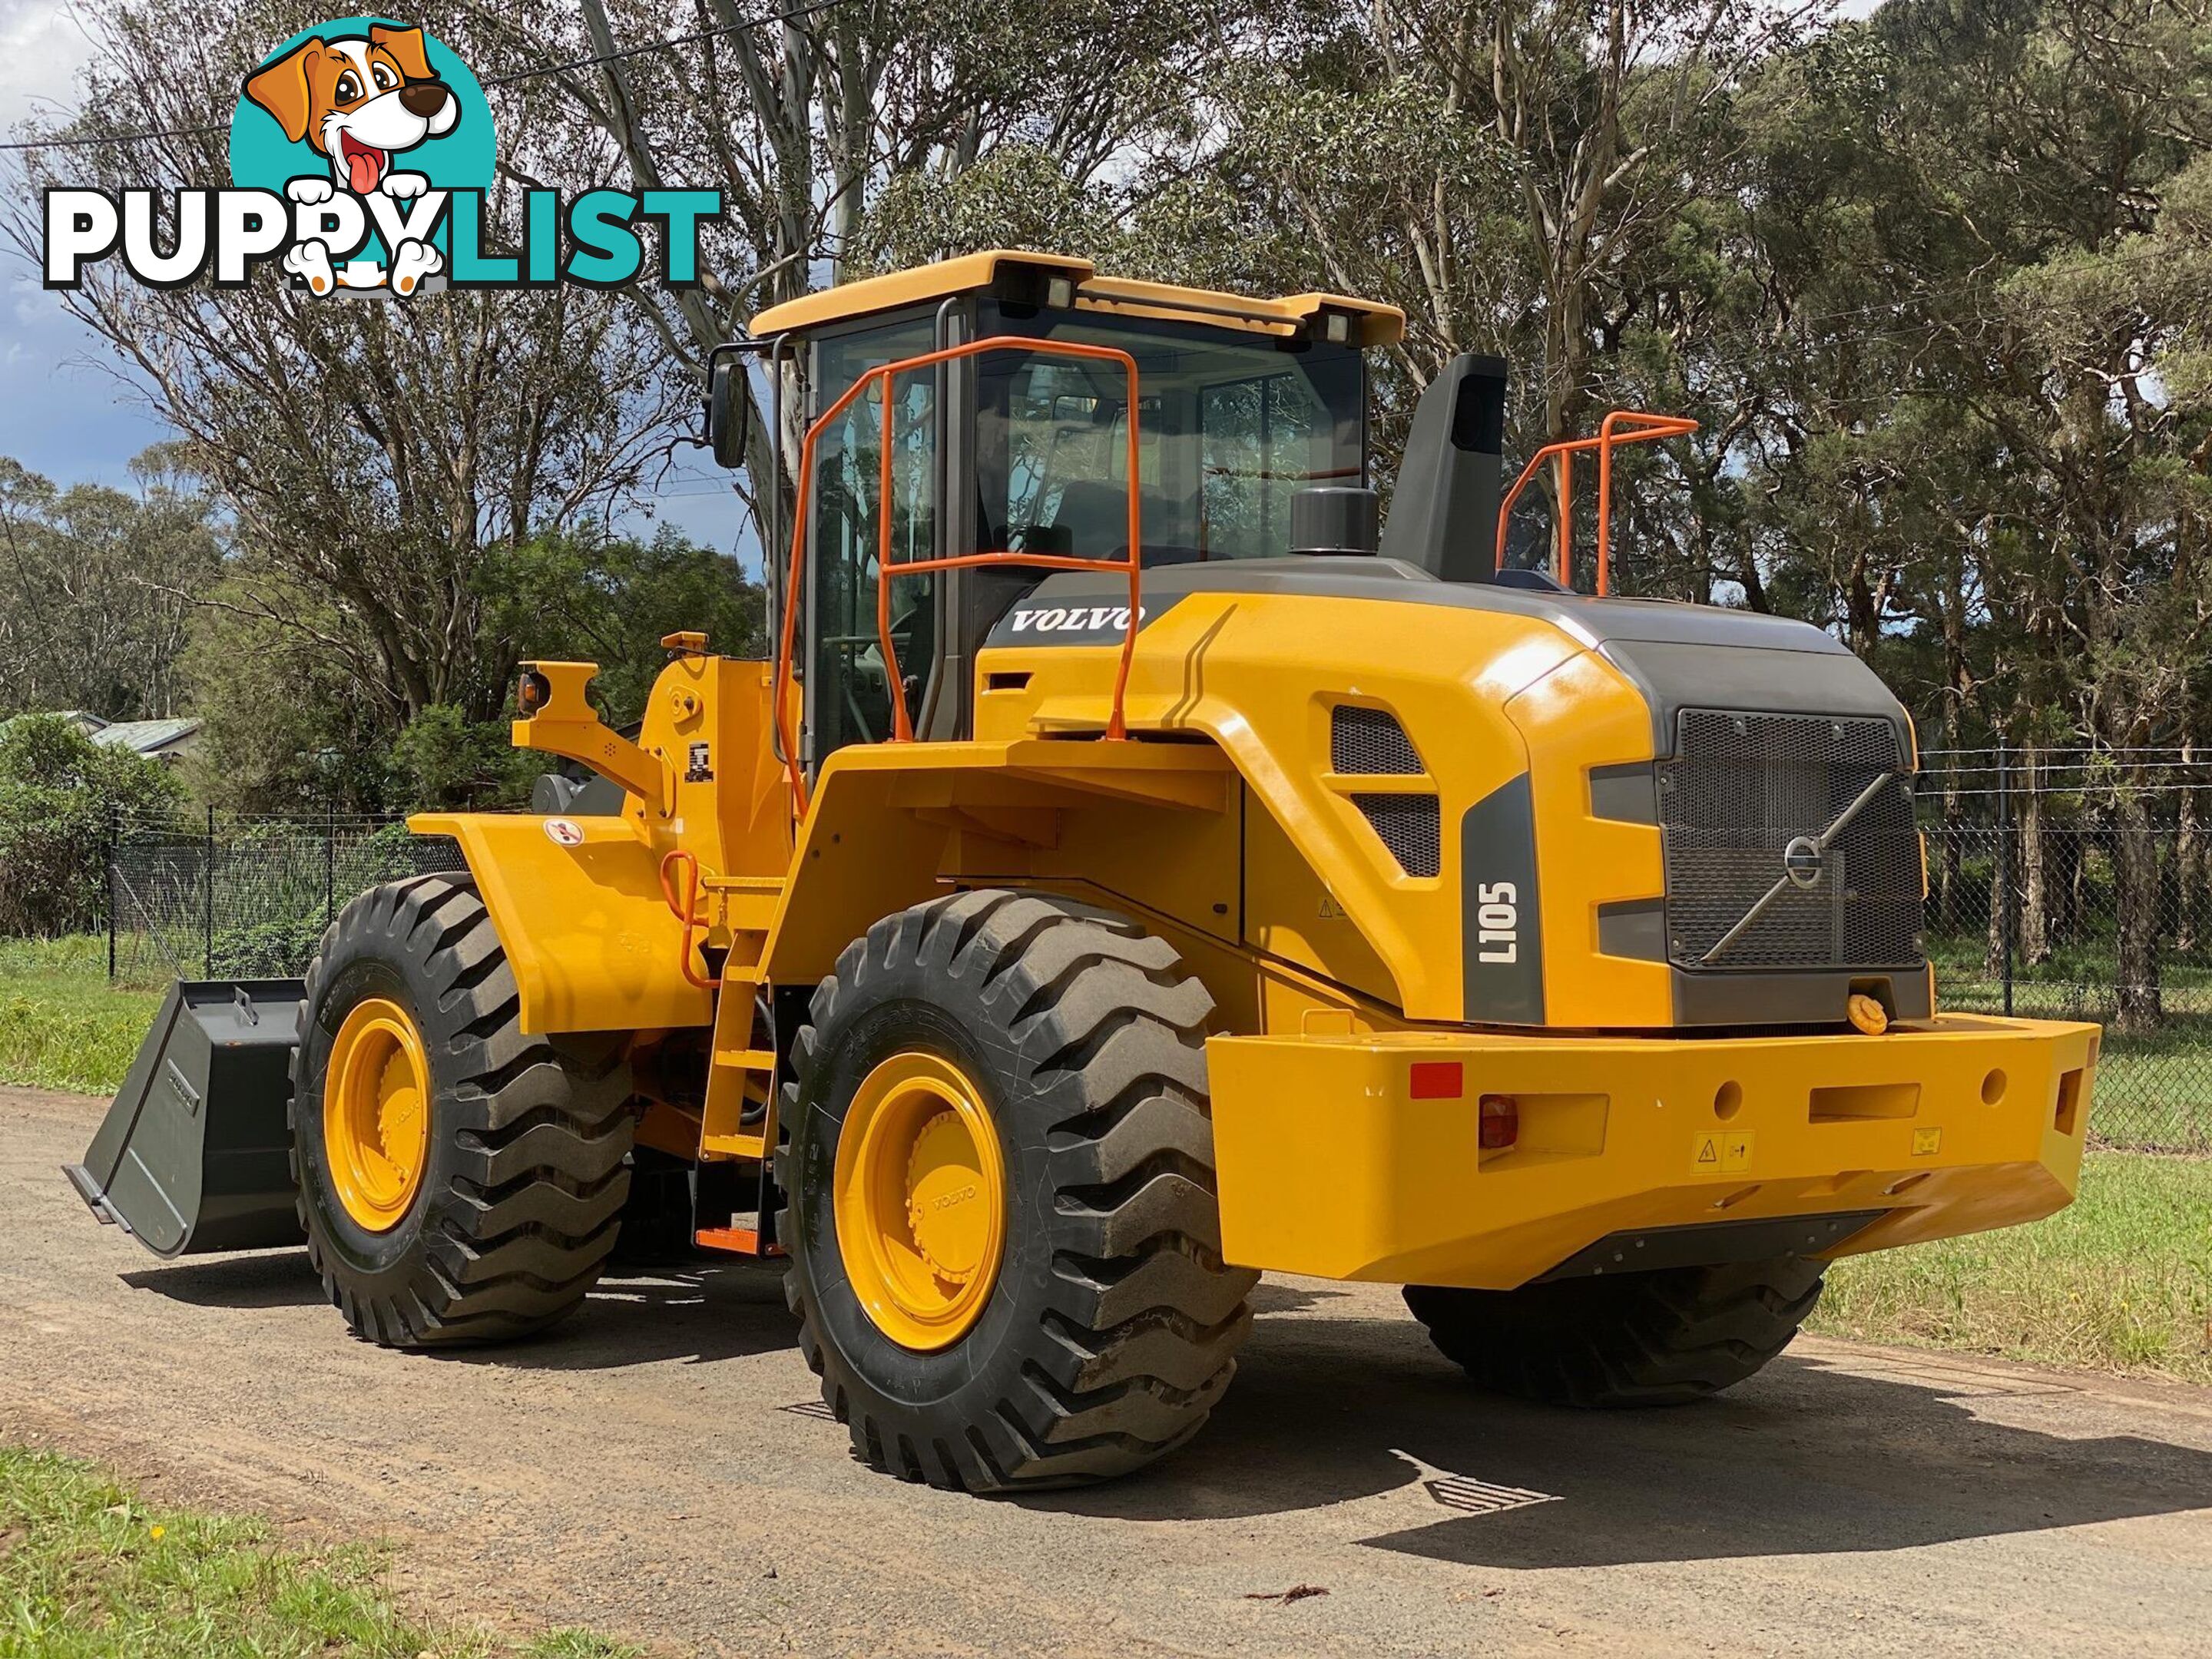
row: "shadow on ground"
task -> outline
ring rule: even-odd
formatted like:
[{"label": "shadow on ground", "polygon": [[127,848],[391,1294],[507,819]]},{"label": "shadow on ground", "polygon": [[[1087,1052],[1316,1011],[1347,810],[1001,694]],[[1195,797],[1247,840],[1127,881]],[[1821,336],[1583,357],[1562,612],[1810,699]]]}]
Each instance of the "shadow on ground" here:
[{"label": "shadow on ground", "polygon": [[[1107,1486],[1025,1497],[1024,1505],[1130,1520],[1255,1516],[1342,1505],[1349,1534],[1372,1547],[1475,1567],[1555,1568],[1894,1549],[2198,1509],[2212,1499],[2212,1453],[2138,1437],[2067,1437],[2063,1389],[1902,1360],[1894,1376],[1862,1376],[1815,1358],[1785,1357],[1728,1396],[1674,1410],[1584,1414],[1481,1395],[1437,1357],[1411,1319],[1352,1315],[1372,1297],[1324,1286],[1268,1283],[1255,1295],[1260,1316],[1234,1386],[1195,1442],[1150,1472]],[[441,1355],[445,1362],[526,1370],[612,1370],[664,1360],[703,1363],[788,1349],[796,1335],[775,1266],[693,1260],[608,1278],[577,1314],[535,1340]],[[131,1285],[195,1304],[269,1310],[322,1302],[321,1287],[301,1251],[155,1267],[123,1275]],[[1976,1416],[1978,1403],[1996,1414],[2050,1409],[2051,1433]],[[2048,1407],[2004,1401],[2007,1394],[2058,1395]],[[331,1312],[331,1340],[345,1340]]]},{"label": "shadow on ground", "polygon": [[[784,1305],[781,1267],[714,1259],[693,1259],[653,1267],[623,1266],[603,1279],[579,1310],[538,1337],[511,1343],[436,1352],[439,1359],[521,1370],[602,1370],[674,1359],[705,1362],[789,1348],[796,1340],[796,1323]],[[121,1274],[125,1284],[192,1305],[254,1310],[325,1304],[328,1299],[304,1249],[212,1259]],[[330,1314],[331,1340],[343,1340],[343,1327],[334,1310]]]},{"label": "shadow on ground", "polygon": [[1973,1403],[2002,1395],[2069,1392],[1970,1372],[1888,1378],[1856,1375],[1817,1359],[1786,1357],[1731,1394],[1688,1407],[1578,1413],[1480,1394],[1433,1353],[1411,1321],[1328,1317],[1325,1290],[1301,1316],[1260,1319],[1235,1382],[1200,1437],[1164,1465],[1132,1481],[1020,1500],[1039,1507],[1139,1520],[1256,1516],[1401,1495],[1374,1507],[1367,1545],[1439,1560],[1498,1568],[1559,1568],[1841,1552],[1872,1552],[2191,1510],[2212,1503],[2212,1453],[2141,1437],[2073,1438],[1976,1418]]},{"label": "shadow on ground", "polygon": [[152,1291],[169,1299],[196,1306],[240,1309],[267,1309],[325,1304],[328,1299],[303,1249],[222,1257],[119,1273],[120,1281],[136,1289]]}]

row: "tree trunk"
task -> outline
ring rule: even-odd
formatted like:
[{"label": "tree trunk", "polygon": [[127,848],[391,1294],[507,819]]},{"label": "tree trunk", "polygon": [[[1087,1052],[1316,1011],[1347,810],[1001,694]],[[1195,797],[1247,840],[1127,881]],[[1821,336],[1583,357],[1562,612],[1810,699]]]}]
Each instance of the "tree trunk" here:
[{"label": "tree trunk", "polygon": [[2082,832],[2078,823],[2058,829],[2045,829],[2047,938],[2053,949],[2074,942],[2080,937]]},{"label": "tree trunk", "polygon": [[2089,878],[2087,853],[2094,843],[2094,827],[2085,823],[2074,836],[2072,872],[2069,885],[2069,911],[2070,936],[2077,939],[2082,937],[2088,912],[2087,889]]},{"label": "tree trunk", "polygon": [[2160,979],[2159,929],[2160,862],[2144,785],[2140,776],[2131,778],[2122,788],[2115,813],[2114,860],[2117,909],[2117,950],[2115,972],[2115,1030],[2130,1034],[2157,1030],[2163,1019]]}]

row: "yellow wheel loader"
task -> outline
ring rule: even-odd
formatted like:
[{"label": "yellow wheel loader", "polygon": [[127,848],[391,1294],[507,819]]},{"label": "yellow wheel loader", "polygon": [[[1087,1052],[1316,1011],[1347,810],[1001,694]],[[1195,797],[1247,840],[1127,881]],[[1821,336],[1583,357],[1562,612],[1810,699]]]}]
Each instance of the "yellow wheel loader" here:
[{"label": "yellow wheel loader", "polygon": [[[799,446],[795,523],[766,497],[773,659],[734,661],[678,634],[635,738],[594,712],[589,663],[528,664],[513,740],[574,767],[531,814],[428,813],[412,829],[455,843],[461,872],[380,886],[345,907],[303,982],[179,985],[75,1182],[95,1210],[165,1254],[304,1243],[353,1331],[395,1348],[519,1336],[574,1309],[626,1228],[785,1263],[799,1346],[860,1458],[901,1478],[988,1492],[1126,1474],[1193,1436],[1230,1382],[1261,1271],[1397,1283],[1443,1351],[1484,1386],[1583,1407],[1689,1401],[1743,1380],[1788,1344],[1836,1256],[2036,1219],[2072,1197],[2100,1037],[2094,1025],[1937,1013],[1923,928],[1908,717],[1863,662],[1813,627],[1731,610],[1606,598],[1614,448],[1679,435],[1689,423],[1624,412],[1521,475],[1556,478],[1551,571],[1507,567],[1501,362],[1458,359],[1421,396],[1386,523],[1369,485],[1367,354],[1397,337],[1397,312],[1330,294],[1259,300],[1100,276],[1081,259],[1001,252],[854,283],[771,309],[711,364],[708,432],[719,458],[741,453],[750,374]],[[1571,592],[1573,465],[1597,472],[1596,596]]]}]

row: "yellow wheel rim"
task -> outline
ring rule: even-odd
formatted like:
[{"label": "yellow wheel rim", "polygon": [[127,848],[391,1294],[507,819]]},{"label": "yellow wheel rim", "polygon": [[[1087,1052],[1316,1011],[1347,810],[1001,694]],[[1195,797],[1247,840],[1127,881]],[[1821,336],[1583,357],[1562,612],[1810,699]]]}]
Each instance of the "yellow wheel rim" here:
[{"label": "yellow wheel rim", "polygon": [[836,1230],[845,1273],[863,1307],[880,1330],[902,1346],[924,1352],[950,1346],[975,1325],[988,1299],[1002,1256],[1006,1228],[1005,1164],[990,1112],[975,1085],[957,1065],[936,1054],[908,1050],[884,1060],[862,1080],[846,1115],[833,1170]]},{"label": "yellow wheel rim", "polygon": [[323,1112],[325,1141],[334,1191],[350,1219],[371,1232],[388,1231],[406,1214],[422,1183],[429,1141],[429,1073],[422,1038],[410,1016],[397,1002],[371,997],[356,1005],[346,1015],[335,1040],[325,1077]]}]

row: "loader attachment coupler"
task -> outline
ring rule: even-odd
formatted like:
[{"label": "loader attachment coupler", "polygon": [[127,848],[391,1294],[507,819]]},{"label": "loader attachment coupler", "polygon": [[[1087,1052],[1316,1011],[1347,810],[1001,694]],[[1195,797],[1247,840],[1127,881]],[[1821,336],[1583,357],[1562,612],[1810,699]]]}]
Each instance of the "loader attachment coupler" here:
[{"label": "loader attachment coupler", "polygon": [[82,1162],[63,1170],[99,1218],[121,1226],[160,1256],[302,1244],[289,1163],[289,1069],[303,983],[291,980],[179,981],[172,986],[119,1092]]}]

